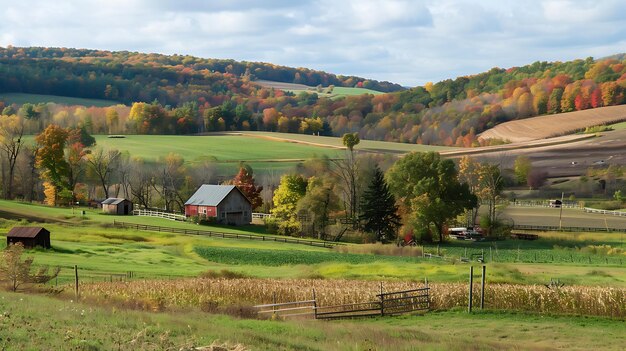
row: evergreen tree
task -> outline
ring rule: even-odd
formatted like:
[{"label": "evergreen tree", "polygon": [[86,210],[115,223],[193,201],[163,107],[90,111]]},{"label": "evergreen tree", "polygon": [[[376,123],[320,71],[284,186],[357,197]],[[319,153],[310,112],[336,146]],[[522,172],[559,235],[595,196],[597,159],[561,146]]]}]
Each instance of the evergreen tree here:
[{"label": "evergreen tree", "polygon": [[395,202],[395,198],[390,192],[383,173],[377,165],[374,171],[374,176],[367,190],[365,191],[361,201],[361,206],[362,212],[360,217],[364,224],[364,229],[369,232],[375,233],[377,240],[384,242],[395,238],[397,228],[400,226],[400,218],[397,213],[398,207]]}]

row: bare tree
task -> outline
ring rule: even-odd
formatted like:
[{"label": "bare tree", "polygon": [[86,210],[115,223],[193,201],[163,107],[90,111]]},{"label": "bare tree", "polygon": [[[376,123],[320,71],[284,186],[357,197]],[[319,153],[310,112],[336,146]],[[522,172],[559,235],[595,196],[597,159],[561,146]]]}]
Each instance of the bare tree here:
[{"label": "bare tree", "polygon": [[100,148],[94,151],[86,158],[91,171],[96,175],[104,192],[105,198],[109,198],[109,191],[110,179],[117,167],[121,153],[117,150],[110,150],[106,152]]},{"label": "bare tree", "polygon": [[128,184],[131,195],[137,202],[145,208],[151,208],[153,173],[149,166],[141,159],[137,159],[130,162]]},{"label": "bare tree", "polygon": [[354,134],[344,134],[343,139],[343,144],[347,147],[346,158],[333,160],[332,161],[333,166],[332,171],[343,183],[343,190],[344,196],[347,200],[346,207],[348,217],[352,223],[354,229],[358,228],[358,206],[357,187],[358,165],[355,154],[354,148],[360,141],[356,133]]},{"label": "bare tree", "polygon": [[5,155],[8,166],[8,175],[5,180],[4,185],[4,199],[13,199],[13,186],[16,163],[22,146],[23,145],[22,138],[24,131],[24,127],[23,120],[18,115],[13,115],[0,118],[0,148]]}]

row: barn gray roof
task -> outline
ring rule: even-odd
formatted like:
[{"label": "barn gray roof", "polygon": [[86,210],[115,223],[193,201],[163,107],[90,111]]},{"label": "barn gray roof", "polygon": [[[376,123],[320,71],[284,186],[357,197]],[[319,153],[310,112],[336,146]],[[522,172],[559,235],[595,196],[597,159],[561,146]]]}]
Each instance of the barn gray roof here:
[{"label": "barn gray roof", "polygon": [[121,198],[107,198],[106,200],[102,201],[102,203],[100,204],[106,205],[110,204],[112,205],[116,205],[121,203],[127,199]]},{"label": "barn gray roof", "polygon": [[[190,197],[185,204],[186,205],[218,206],[236,187],[237,186],[231,185],[210,185],[204,184]],[[241,193],[245,197],[246,196]]]},{"label": "barn gray roof", "polygon": [[45,228],[41,227],[21,227],[17,226],[19,227],[14,227],[8,232],[7,237],[28,238],[34,238],[41,232],[48,232]]}]

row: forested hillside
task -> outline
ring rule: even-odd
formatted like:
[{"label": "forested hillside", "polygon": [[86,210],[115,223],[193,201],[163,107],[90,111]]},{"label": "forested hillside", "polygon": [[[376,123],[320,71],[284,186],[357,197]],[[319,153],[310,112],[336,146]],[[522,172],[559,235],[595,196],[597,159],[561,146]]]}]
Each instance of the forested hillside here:
[{"label": "forested hillside", "polygon": [[[230,130],[262,130],[309,134],[338,135],[349,132],[358,132],[361,138],[367,139],[429,144],[467,146],[478,145],[477,134],[502,122],[534,116],[622,104],[626,102],[626,59],[619,55],[600,60],[590,58],[561,63],[536,62],[530,65],[506,69],[496,68],[480,74],[432,83],[406,90],[395,84],[341,76],[300,68],[289,68],[269,64],[207,59],[185,56],[52,48],[9,48],[0,49],[0,92],[17,92],[115,100],[132,107],[96,108],[65,107],[56,105],[14,106],[4,103],[3,115],[16,113],[28,120],[32,133],[49,122],[67,126],[84,125],[90,133],[131,133],[178,134]],[[312,92],[302,92],[296,96],[279,90],[265,88],[253,83],[257,79],[312,85],[360,86],[383,91],[402,90],[376,96],[368,95],[327,98]]]}]

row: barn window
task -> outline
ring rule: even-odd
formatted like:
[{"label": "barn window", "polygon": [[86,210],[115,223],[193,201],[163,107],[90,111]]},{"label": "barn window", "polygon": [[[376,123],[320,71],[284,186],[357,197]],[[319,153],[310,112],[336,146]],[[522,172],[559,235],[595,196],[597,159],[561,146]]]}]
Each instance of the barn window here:
[{"label": "barn window", "polygon": [[225,212],[222,212],[221,215],[222,218],[225,218]]}]

